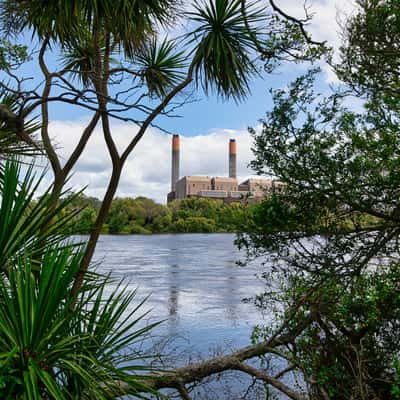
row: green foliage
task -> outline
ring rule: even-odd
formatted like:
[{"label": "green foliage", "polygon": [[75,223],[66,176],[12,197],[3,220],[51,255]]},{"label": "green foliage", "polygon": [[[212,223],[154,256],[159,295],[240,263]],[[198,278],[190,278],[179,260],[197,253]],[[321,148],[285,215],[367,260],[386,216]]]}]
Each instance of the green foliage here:
[{"label": "green foliage", "polygon": [[[21,256],[27,251],[33,259],[40,256],[43,246],[53,243],[57,243],[66,237],[67,233],[71,226],[72,220],[76,213],[68,212],[61,214],[69,204],[68,199],[61,202],[57,207],[53,208],[49,188],[37,201],[33,201],[33,197],[42,179],[36,179],[31,165],[27,170],[22,181],[17,180],[22,173],[20,164],[14,160],[6,163],[0,176],[1,197],[0,202],[0,219],[1,223],[0,240],[0,259],[1,271],[6,271],[15,262],[15,258]],[[49,227],[45,230],[41,229],[45,225]]]},{"label": "green foliage", "polygon": [[394,362],[395,378],[395,382],[392,387],[391,393],[396,400],[400,399],[400,364],[398,359]]},{"label": "green foliage", "polygon": [[225,204],[219,200],[213,200],[201,198],[187,198],[189,199],[176,200],[169,204],[168,206],[171,211],[172,217],[171,231],[176,232],[200,233],[223,232],[235,232],[240,230],[240,223],[245,211],[245,207],[237,203]]},{"label": "green foliage", "polygon": [[164,97],[168,91],[182,81],[185,76],[183,69],[185,65],[185,58],[183,52],[175,53],[176,43],[165,39],[159,44],[153,39],[142,48],[138,53],[136,57],[140,72],[149,90],[150,94],[160,97]]},{"label": "green foliage", "polygon": [[396,0],[358,0],[359,11],[347,20],[343,46],[341,48],[341,64],[337,66],[339,74],[345,81],[350,83],[357,91],[371,95],[371,89],[376,92],[383,91],[385,101],[398,103],[398,99],[400,91],[400,3]]},{"label": "green foliage", "polygon": [[[242,225],[246,219],[245,214],[256,206],[245,206],[239,203],[224,204],[222,201],[199,198],[176,200],[166,206],[157,203],[150,199],[143,197],[134,198],[117,198],[113,200],[104,226],[103,233],[120,234],[141,234],[178,232],[183,233],[192,233],[233,232],[240,231]],[[89,198],[83,195],[76,195],[68,199],[69,203],[67,207],[70,211],[76,212],[82,210],[74,219],[71,233],[78,233],[83,234],[88,233],[93,226],[101,202],[94,198]]]},{"label": "green foliage", "polygon": [[78,223],[74,228],[74,232],[82,234],[90,232],[94,225],[96,218],[97,215],[96,210],[90,207],[87,207],[80,212],[79,217]]},{"label": "green foliage", "polygon": [[304,306],[305,310],[315,308],[318,313],[317,321],[304,331],[304,338],[298,341],[298,357],[317,378],[321,386],[333,397],[339,399],[347,399],[352,396],[359,390],[364,390],[372,396],[372,392],[377,398],[389,398],[394,379],[393,365],[398,353],[398,342],[400,338],[400,327],[392,322],[399,319],[400,301],[398,286],[400,270],[397,264],[387,269],[367,273],[357,277],[349,284],[343,285],[341,281],[326,282],[316,291]]},{"label": "green foliage", "polygon": [[215,90],[218,94],[239,99],[244,98],[249,91],[249,80],[251,76],[256,74],[257,70],[252,58],[252,53],[255,49],[253,38],[248,28],[251,24],[253,35],[258,35],[257,23],[261,21],[264,15],[261,10],[250,6],[247,12],[247,22],[242,12],[240,0],[217,0],[208,2],[205,6],[196,5],[194,12],[189,13],[190,18],[199,26],[190,34],[192,42],[198,43],[194,56],[193,66],[198,82],[202,85],[206,92],[210,89]]},{"label": "green foliage", "polygon": [[27,46],[15,44],[4,38],[0,38],[0,71],[3,69],[12,69],[16,67],[27,60],[28,58],[27,50]]},{"label": "green foliage", "polygon": [[[105,297],[103,293],[106,286],[112,283],[109,279],[100,277],[87,281],[79,296],[78,301],[73,312],[70,307],[72,300],[69,295],[76,274],[79,269],[82,253],[71,247],[60,248],[55,246],[46,248],[38,273],[34,273],[29,258],[22,258],[10,268],[7,278],[0,283],[0,296],[1,300],[0,315],[0,340],[1,344],[0,359],[8,374],[3,379],[15,383],[12,393],[14,399],[33,399],[50,397],[60,399],[83,396],[89,399],[105,399],[118,393],[118,382],[122,381],[129,385],[132,393],[146,390],[142,377],[138,378],[134,373],[145,370],[140,363],[141,357],[134,352],[126,355],[126,349],[133,345],[151,326],[135,330],[137,322],[143,317],[135,317],[136,306],[133,310],[127,310],[135,294],[118,287]],[[10,388],[7,384],[3,389],[6,395]]]},{"label": "green foliage", "polygon": [[188,217],[184,219],[179,218],[174,225],[174,230],[179,233],[209,233],[216,232],[217,229],[213,220],[203,217]]},{"label": "green foliage", "polygon": [[[358,3],[362,6],[346,25],[345,62],[338,70],[348,90],[323,97],[315,91],[315,78],[318,71],[312,71],[299,78],[285,89],[273,92],[274,107],[266,114],[260,131],[251,130],[255,142],[253,168],[260,173],[274,176],[286,185],[286,190],[266,200],[252,211],[247,233],[239,237],[238,243],[246,247],[250,256],[263,255],[270,268],[264,275],[268,284],[265,292],[254,297],[256,305],[274,311],[281,331],[294,332],[289,345],[283,346],[276,354],[291,364],[305,378],[309,399],[362,400],[399,398],[398,364],[400,336],[399,314],[400,306],[399,288],[400,272],[398,239],[400,230],[398,190],[400,186],[400,128],[398,76],[395,72],[398,64],[397,16],[399,2],[366,0]],[[347,95],[365,94],[363,110],[355,111],[346,106]],[[254,333],[255,340],[262,340],[274,332],[274,327],[258,326]]]},{"label": "green foliage", "polygon": [[[0,393],[1,399],[32,400],[47,398],[62,400],[79,398],[92,399],[106,399],[115,398],[128,392],[138,397],[151,390],[146,387],[146,373],[149,369],[143,363],[143,355],[134,347],[155,324],[147,326],[141,322],[145,314],[136,315],[143,302],[131,307],[135,294],[120,283],[112,281],[109,277],[88,273],[82,286],[76,296],[71,296],[71,290],[83,256],[83,247],[65,240],[69,227],[70,216],[58,216],[68,202],[63,202],[55,211],[49,204],[49,196],[44,196],[35,203],[30,202],[38,186],[30,169],[19,183],[22,171],[16,161],[6,163],[0,182],[1,197],[0,220],[3,235],[0,245],[3,269],[1,273],[0,288]],[[127,388],[122,391],[121,383]]]},{"label": "green foliage", "polygon": [[125,198],[116,198],[113,202],[106,220],[110,233],[151,233],[156,227],[162,232],[165,227],[163,224],[163,218],[167,215],[168,211],[165,207],[154,202],[153,200],[142,197],[135,198],[137,199]]}]

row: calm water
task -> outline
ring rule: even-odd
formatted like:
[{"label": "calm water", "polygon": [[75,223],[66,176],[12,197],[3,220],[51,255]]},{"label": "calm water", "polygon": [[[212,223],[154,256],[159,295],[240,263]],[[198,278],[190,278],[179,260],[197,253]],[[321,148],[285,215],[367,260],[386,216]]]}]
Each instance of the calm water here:
[{"label": "calm water", "polygon": [[[234,235],[226,234],[174,234],[176,235],[128,236],[102,236],[98,245],[95,256],[96,261],[101,261],[100,270],[106,272],[112,271],[114,277],[126,278],[133,288],[138,287],[138,298],[149,296],[144,309],[152,309],[150,322],[156,320],[166,320],[154,333],[153,344],[162,343],[162,351],[178,364],[202,357],[206,357],[220,351],[226,352],[248,344],[252,327],[263,318],[251,303],[245,303],[241,300],[262,291],[263,283],[257,276],[261,271],[259,265],[240,267],[235,263],[244,257],[233,245]],[[233,396],[219,392],[213,398],[233,398]],[[166,345],[165,338],[171,339]],[[195,398],[204,398],[203,394]]]}]

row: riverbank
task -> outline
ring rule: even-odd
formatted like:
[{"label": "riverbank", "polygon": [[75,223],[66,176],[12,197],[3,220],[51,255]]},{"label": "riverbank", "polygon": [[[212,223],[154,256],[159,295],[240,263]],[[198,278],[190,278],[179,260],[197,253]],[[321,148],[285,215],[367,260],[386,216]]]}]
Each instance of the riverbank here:
[{"label": "riverbank", "polygon": [[[167,205],[160,204],[151,199],[143,197],[135,198],[118,198],[114,199],[102,230],[102,234],[153,234],[176,233],[236,233],[244,223],[246,213],[251,206],[238,203],[225,204],[220,200],[213,200],[202,198],[191,198],[173,201]],[[100,203],[98,199],[81,195],[71,197],[70,210],[82,210],[75,218],[71,234],[85,234],[90,232],[95,222]]]}]

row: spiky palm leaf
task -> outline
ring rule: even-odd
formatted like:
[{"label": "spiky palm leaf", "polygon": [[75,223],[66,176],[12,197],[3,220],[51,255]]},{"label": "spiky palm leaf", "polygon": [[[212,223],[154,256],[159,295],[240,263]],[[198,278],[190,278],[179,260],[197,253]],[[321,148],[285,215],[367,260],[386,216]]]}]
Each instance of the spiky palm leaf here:
[{"label": "spiky palm leaf", "polygon": [[16,122],[11,118],[14,118],[18,112],[18,107],[16,95],[3,94],[0,98],[0,159],[12,158],[16,156],[39,156],[42,152],[41,145],[34,137],[35,132],[40,128],[40,125],[35,118],[23,121],[23,129],[20,130]]},{"label": "spiky palm leaf", "polygon": [[178,84],[184,77],[183,67],[185,66],[185,59],[184,52],[175,52],[176,46],[176,42],[165,39],[161,42],[157,44],[156,38],[148,42],[137,54],[135,60],[140,68],[139,72],[142,76],[150,93],[155,96],[162,97],[166,94],[168,89]]},{"label": "spiky palm leaf", "polygon": [[120,285],[115,285],[110,294],[106,290],[113,282],[108,278],[91,273],[87,274],[83,285],[75,298],[71,298],[71,288],[79,269],[84,252],[81,246],[66,241],[68,222],[71,215],[61,213],[72,197],[55,208],[47,192],[35,203],[33,199],[40,182],[35,180],[32,166],[22,174],[22,166],[15,161],[8,161],[0,178],[1,199],[0,216],[0,399],[35,400],[45,398],[53,398],[57,400],[84,399],[112,399],[121,394],[121,385],[137,397],[151,390],[146,387],[146,367],[142,356],[135,351],[135,345],[155,324],[147,326],[141,322],[144,315],[135,316],[143,301],[130,309],[135,293]]},{"label": "spiky palm leaf", "polygon": [[39,257],[45,246],[60,242],[68,235],[73,218],[77,212],[64,212],[68,204],[72,201],[71,197],[60,202],[58,206],[54,207],[50,194],[51,188],[47,189],[39,199],[35,201],[36,192],[43,180],[44,175],[36,179],[33,166],[27,166],[24,175],[22,171],[23,167],[17,160],[7,161],[0,174],[0,271],[7,271],[17,257],[24,253],[31,254],[32,258]]},{"label": "spiky palm leaf", "polygon": [[195,5],[195,11],[188,13],[189,17],[198,26],[188,35],[190,43],[196,44],[193,64],[197,82],[201,84],[206,92],[213,89],[220,95],[234,98],[238,100],[242,99],[249,93],[249,80],[258,72],[252,58],[255,48],[253,35],[258,35],[260,31],[258,24],[264,16],[262,10],[256,9],[254,5],[249,5],[246,11],[247,24],[241,9],[241,0],[211,0],[203,5]]},{"label": "spiky palm leaf", "polygon": [[[65,45],[63,51],[63,58],[64,68],[70,71],[70,74],[79,81],[86,87],[87,87],[93,84],[93,78],[95,69],[96,45],[89,31],[82,29],[79,33],[69,39]],[[101,53],[104,49],[104,42],[103,38],[100,38],[100,44],[98,49]]]},{"label": "spiky palm leaf", "polygon": [[143,393],[152,391],[146,387],[145,372],[149,370],[143,363],[143,358],[131,348],[156,324],[135,328],[144,316],[134,317],[142,303],[130,310],[128,310],[135,294],[117,286],[106,299],[103,292],[106,284],[110,283],[107,278],[97,279],[93,282],[87,281],[80,292],[78,302],[72,312],[70,308],[70,290],[76,274],[79,269],[82,253],[71,247],[49,247],[43,257],[39,273],[33,273],[36,266],[32,265],[29,255],[21,258],[11,268],[8,277],[0,282],[0,370],[4,381],[15,383],[0,389],[1,398],[31,400],[46,398],[53,398],[58,400],[77,399],[112,399],[121,395],[121,384],[138,397],[143,397]]},{"label": "spiky palm leaf", "polygon": [[157,24],[167,24],[177,15],[177,0],[62,0],[55,1],[39,0],[24,0],[17,2],[10,0],[4,0],[1,5],[2,17],[6,27],[19,31],[27,27],[33,30],[42,38],[50,34],[55,39],[64,44],[81,32],[83,26],[93,33],[96,29],[109,32],[117,40],[127,53],[132,55],[154,31]]}]

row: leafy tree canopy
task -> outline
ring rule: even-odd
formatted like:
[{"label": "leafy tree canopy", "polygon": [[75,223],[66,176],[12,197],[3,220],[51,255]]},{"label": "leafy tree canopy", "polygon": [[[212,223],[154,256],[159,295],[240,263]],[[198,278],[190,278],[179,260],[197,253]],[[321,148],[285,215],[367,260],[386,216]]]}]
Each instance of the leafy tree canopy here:
[{"label": "leafy tree canopy", "polygon": [[361,93],[370,93],[381,91],[390,99],[398,101],[400,89],[400,3],[396,0],[357,0],[360,11],[348,19],[344,28],[344,44],[341,49],[341,65],[337,65],[339,76],[351,85],[353,89]]},{"label": "leafy tree canopy", "polygon": [[[286,89],[273,92],[274,107],[264,117],[261,130],[250,129],[255,141],[253,166],[259,173],[275,176],[286,185],[285,191],[268,199],[255,209],[246,233],[237,242],[247,248],[250,256],[264,256],[269,267],[265,274],[268,286],[264,294],[254,297],[259,306],[273,310],[286,328],[295,326],[303,328],[292,344],[281,349],[279,356],[303,376],[311,399],[362,399],[391,398],[399,393],[398,367],[399,347],[398,301],[399,297],[399,247],[400,127],[398,74],[394,73],[398,66],[398,1],[359,1],[360,9],[347,23],[345,33],[347,39],[342,50],[345,63],[337,68],[346,90],[322,97],[315,89],[315,77],[318,71],[313,70],[296,80]],[[365,95],[362,110],[352,109],[352,99],[361,92]],[[253,335],[256,341],[271,334],[270,327],[258,327]]]}]

